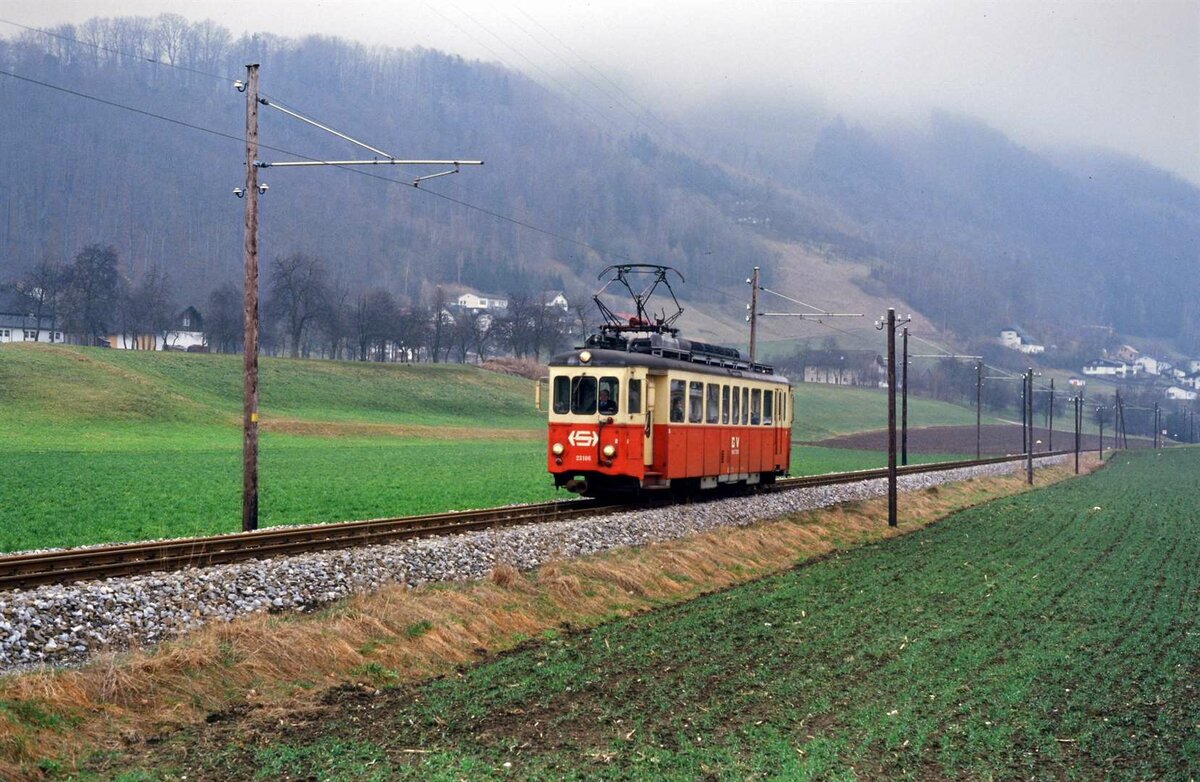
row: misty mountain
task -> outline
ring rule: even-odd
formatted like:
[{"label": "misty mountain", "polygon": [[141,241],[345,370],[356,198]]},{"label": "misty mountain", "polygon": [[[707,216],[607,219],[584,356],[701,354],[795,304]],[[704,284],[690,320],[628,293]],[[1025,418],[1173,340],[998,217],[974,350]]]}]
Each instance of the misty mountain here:
[{"label": "misty mountain", "polygon": [[[62,34],[143,57],[143,61],[32,33],[0,44],[4,70],[220,133],[172,124],[11,78],[0,77],[1,282],[44,258],[68,259],[88,243],[114,244],[131,279],[159,267],[199,301],[220,282],[241,280],[242,203],[230,193],[243,179],[244,96],[231,87],[246,62],[262,62],[262,92],[271,99],[403,158],[484,159],[487,165],[423,184],[419,190],[397,183],[434,170],[376,166],[361,174],[339,169],[264,169],[261,229],[263,260],[298,252],[324,257],[347,288],[383,287],[406,300],[428,299],[433,284],[456,283],[496,292],[548,287],[589,292],[601,267],[622,261],[665,263],[683,270],[699,299],[736,284],[754,264],[770,275],[775,260],[763,239],[794,242],[870,266],[873,292],[902,296],[940,325],[970,337],[1011,322],[1061,332],[1085,323],[1112,325],[1123,333],[1175,338],[1182,349],[1200,351],[1200,190],[1138,161],[1104,152],[1038,153],[971,119],[936,113],[924,129],[865,128],[813,106],[732,104],[687,127],[688,144],[675,135],[630,131],[500,66],[429,51],[366,47],[320,36],[294,41],[263,34],[234,40],[217,25],[164,18],[96,20]],[[366,152],[263,106],[261,158],[274,162],[304,156],[331,159],[370,157]],[[147,63],[144,58],[169,60],[181,69]]]},{"label": "misty mountain", "polygon": [[973,121],[936,113],[923,134],[873,134],[838,119],[827,126],[814,147],[807,170],[793,180],[792,187],[823,196],[844,214],[856,233],[871,245],[865,255],[877,280],[899,291],[934,320],[953,324],[959,333],[986,333],[1003,320],[1025,323],[1111,325],[1122,333],[1179,339],[1186,350],[1200,349],[1200,280],[1195,273],[1200,264],[1200,190],[1141,162],[1109,154],[1080,155],[1068,166],[1016,144],[999,132]]}]

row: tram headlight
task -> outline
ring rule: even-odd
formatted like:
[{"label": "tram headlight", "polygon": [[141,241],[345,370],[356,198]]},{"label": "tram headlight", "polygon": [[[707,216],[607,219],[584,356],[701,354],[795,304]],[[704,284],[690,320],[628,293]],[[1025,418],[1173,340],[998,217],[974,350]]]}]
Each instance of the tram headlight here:
[{"label": "tram headlight", "polygon": [[611,459],[615,456],[616,452],[616,447],[612,444],[605,445],[602,450],[602,453],[605,458]]},{"label": "tram headlight", "polygon": [[590,362],[592,355],[589,350],[584,350],[579,353],[579,360],[582,364],[586,364]]},{"label": "tram headlight", "polygon": [[561,456],[564,452],[565,449],[562,443],[554,443],[551,448],[552,453],[557,456]]}]

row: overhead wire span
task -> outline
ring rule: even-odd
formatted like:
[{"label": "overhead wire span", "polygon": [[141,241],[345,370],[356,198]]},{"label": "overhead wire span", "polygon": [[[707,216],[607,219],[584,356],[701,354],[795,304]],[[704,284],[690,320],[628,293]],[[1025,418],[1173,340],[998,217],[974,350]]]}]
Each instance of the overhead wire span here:
[{"label": "overhead wire span", "polygon": [[[601,256],[624,261],[635,262],[633,258],[552,231],[428,188],[420,187],[411,182],[384,176],[377,173],[348,166],[334,166],[341,170],[411,188],[467,209],[493,218],[593,252]],[[244,145],[244,137],[216,130],[109,100],[0,69],[0,74],[19,80],[119,109],[226,139]],[[311,161],[320,162],[315,158],[281,147],[260,143],[260,148]]]}]

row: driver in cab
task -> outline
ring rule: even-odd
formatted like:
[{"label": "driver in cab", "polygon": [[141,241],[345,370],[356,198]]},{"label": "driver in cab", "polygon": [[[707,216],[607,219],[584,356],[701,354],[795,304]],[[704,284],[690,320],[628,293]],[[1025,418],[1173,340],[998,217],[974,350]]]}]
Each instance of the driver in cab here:
[{"label": "driver in cab", "polygon": [[617,402],[611,398],[609,390],[605,388],[601,388],[599,392],[598,412],[601,414],[613,414],[617,412]]}]

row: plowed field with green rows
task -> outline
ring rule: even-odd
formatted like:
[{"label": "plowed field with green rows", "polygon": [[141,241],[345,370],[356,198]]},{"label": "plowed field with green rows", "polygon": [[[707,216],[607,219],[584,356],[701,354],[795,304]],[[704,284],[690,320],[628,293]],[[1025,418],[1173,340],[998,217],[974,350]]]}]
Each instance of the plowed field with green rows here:
[{"label": "plowed field with green rows", "polygon": [[545,640],[450,677],[369,697],[354,689],[331,699],[322,714],[245,745],[234,728],[199,753],[179,748],[162,756],[197,757],[188,778],[453,779],[956,779],[1189,780],[1200,772],[1200,449],[1120,454],[1099,473],[961,512],[924,531],[859,549],[684,605]]}]

